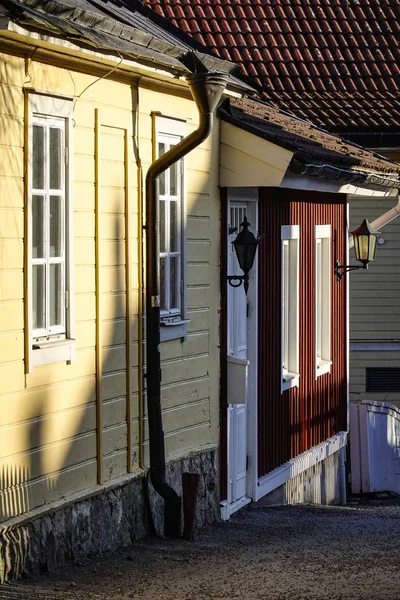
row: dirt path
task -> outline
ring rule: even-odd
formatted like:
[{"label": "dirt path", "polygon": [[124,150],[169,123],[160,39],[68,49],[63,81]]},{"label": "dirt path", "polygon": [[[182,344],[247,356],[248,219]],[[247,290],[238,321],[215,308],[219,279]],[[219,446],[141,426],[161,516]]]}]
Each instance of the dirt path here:
[{"label": "dirt path", "polygon": [[56,573],[43,575],[40,580],[0,587],[0,599],[11,598],[38,600],[156,600],[227,600],[232,599],[255,600],[326,600],[400,600],[400,499],[342,507],[323,507],[299,506],[275,508],[250,508],[235,515],[230,522],[216,524],[199,531],[194,542],[148,539],[138,542],[128,550],[106,559],[91,560],[79,565],[74,565]]}]

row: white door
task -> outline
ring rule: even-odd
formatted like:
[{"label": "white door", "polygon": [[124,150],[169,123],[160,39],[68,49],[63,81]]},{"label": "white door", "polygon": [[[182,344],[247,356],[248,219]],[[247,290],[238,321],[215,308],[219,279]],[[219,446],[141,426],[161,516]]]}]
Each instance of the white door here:
[{"label": "white door", "polygon": [[[228,392],[228,513],[232,513],[250,501],[247,495],[247,425],[246,385],[236,387],[240,390],[239,397],[232,398]],[[243,360],[244,371],[248,371],[245,366],[248,362],[247,341],[247,298],[245,294],[243,284],[239,287],[232,287],[228,284],[227,288],[228,332],[228,390],[229,390],[230,365],[229,357],[235,357],[235,368]],[[246,215],[251,223],[249,212],[250,204],[242,202],[229,202],[228,207],[228,258],[227,263],[228,275],[242,275],[232,243],[240,230],[240,225]]]}]

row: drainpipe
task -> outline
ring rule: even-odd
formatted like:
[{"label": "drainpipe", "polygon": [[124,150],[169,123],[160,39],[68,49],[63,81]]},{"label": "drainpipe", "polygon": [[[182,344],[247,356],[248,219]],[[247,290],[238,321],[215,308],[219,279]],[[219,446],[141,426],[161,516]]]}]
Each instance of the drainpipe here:
[{"label": "drainpipe", "polygon": [[216,73],[189,74],[186,77],[190,90],[199,112],[199,126],[195,131],[152,163],[148,170],[146,178],[146,343],[147,373],[146,371],[149,435],[150,459],[150,475],[154,489],[164,500],[164,535],[175,537],[180,536],[181,518],[181,499],[172,487],[165,481],[165,446],[162,420],[161,401],[160,317],[160,240],[159,189],[158,177],[166,170],[203,142],[211,132],[213,123],[213,114],[228,81],[228,76]]},{"label": "drainpipe", "polygon": [[[400,194],[398,197],[398,203],[393,207],[373,221],[370,224],[374,229],[379,230],[385,226],[393,220],[400,216]],[[353,236],[350,236],[349,241],[349,249],[353,247],[354,243]]]}]

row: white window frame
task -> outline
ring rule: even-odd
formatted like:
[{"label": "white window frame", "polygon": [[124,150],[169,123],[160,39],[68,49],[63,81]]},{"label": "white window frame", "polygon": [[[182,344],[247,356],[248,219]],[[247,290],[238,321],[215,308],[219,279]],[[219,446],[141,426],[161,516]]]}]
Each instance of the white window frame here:
[{"label": "white window frame", "polygon": [[[73,279],[73,247],[72,150],[73,146],[72,133],[73,102],[66,99],[32,93],[28,94],[28,104],[27,167],[28,171],[27,186],[27,238],[27,272],[28,308],[27,312],[28,322],[28,344],[29,352],[28,373],[34,367],[64,361],[73,362],[75,355],[74,300]],[[33,212],[32,199],[35,194],[33,187],[33,126],[42,124],[46,127],[59,125],[63,132],[62,150],[65,167],[62,174],[62,190],[53,193],[46,182],[43,195],[47,198],[44,202],[45,210],[48,210],[48,199],[52,195],[59,195],[63,197],[62,256],[55,258],[46,255],[44,259],[34,259],[32,255],[33,231]],[[51,263],[60,263],[62,271],[62,280],[61,303],[62,321],[60,325],[33,331],[33,265],[42,263],[47,271]],[[44,226],[44,241],[45,246],[49,235],[48,226]],[[48,313],[49,293],[47,285],[46,294],[46,313]]]},{"label": "white window frame", "polygon": [[316,320],[315,325],[316,329],[315,348],[316,373],[315,375],[316,379],[323,374],[330,372],[330,368],[332,363],[331,358],[331,282],[332,278],[331,247],[331,225],[316,225],[315,230],[315,292]]},{"label": "white window frame", "polygon": [[300,227],[297,225],[281,226],[281,393],[288,389],[299,385],[299,292],[300,288],[299,279]]},{"label": "white window frame", "polygon": [[[176,285],[178,301],[178,306],[160,310],[160,341],[165,341],[178,338],[186,339],[187,333],[187,325],[189,321],[186,316],[187,299],[186,294],[186,217],[185,162],[182,158],[178,167],[178,185],[177,194],[173,196],[159,194],[159,202],[165,202],[165,213],[168,217],[165,221],[164,227],[166,234],[166,239],[169,239],[169,230],[170,224],[169,217],[170,213],[168,209],[170,202],[178,202],[178,251],[174,252],[168,249],[160,253],[160,258],[165,258],[166,270],[166,294],[169,303],[170,294],[168,266],[171,258],[180,257],[176,278]],[[186,135],[186,122],[172,118],[155,115],[155,131],[153,153],[155,158],[159,157],[158,150],[160,142],[166,144],[167,150],[181,141]],[[169,189],[170,168],[165,173],[166,190]]]}]

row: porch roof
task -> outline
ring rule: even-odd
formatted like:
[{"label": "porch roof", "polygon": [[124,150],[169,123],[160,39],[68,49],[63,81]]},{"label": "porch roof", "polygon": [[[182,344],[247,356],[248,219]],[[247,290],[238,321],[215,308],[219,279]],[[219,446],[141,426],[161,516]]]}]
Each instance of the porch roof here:
[{"label": "porch roof", "polygon": [[[372,190],[386,190],[400,188],[400,165],[392,161],[312,125],[308,122],[294,117],[260,100],[248,99],[226,99],[219,108],[219,114],[222,120],[256,137],[261,138],[290,153],[286,156],[287,166],[283,162],[281,166],[287,176],[319,178],[337,183],[336,188],[345,184]],[[268,153],[269,149],[265,145],[264,152]],[[278,182],[269,185],[280,185]],[[257,185],[266,185],[264,182]],[[253,145],[248,143],[249,148]]]}]

